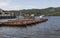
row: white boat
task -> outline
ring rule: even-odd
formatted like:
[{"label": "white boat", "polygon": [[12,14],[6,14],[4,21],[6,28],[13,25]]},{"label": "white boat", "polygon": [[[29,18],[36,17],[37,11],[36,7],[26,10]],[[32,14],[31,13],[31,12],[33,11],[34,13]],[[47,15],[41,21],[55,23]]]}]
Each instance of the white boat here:
[{"label": "white boat", "polygon": [[46,15],[42,15],[38,17],[40,18],[40,19],[44,17]]}]

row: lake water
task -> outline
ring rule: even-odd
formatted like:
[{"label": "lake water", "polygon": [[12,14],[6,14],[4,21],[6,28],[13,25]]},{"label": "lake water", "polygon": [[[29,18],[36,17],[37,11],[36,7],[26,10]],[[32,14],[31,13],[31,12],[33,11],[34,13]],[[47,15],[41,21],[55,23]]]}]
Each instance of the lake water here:
[{"label": "lake water", "polygon": [[[49,16],[45,18],[48,18],[48,21],[34,25],[25,27],[0,27],[0,38],[60,38],[60,16]],[[0,21],[4,21],[2,20],[0,20]],[[6,19],[5,18],[5,20],[6,20]]]}]

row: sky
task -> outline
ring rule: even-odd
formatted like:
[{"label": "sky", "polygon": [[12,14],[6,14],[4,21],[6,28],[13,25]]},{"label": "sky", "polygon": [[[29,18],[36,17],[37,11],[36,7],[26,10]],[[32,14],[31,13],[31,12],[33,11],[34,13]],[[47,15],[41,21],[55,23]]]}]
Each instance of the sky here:
[{"label": "sky", "polygon": [[42,9],[50,7],[60,7],[60,0],[0,0],[0,8],[6,10],[16,10],[29,9]]}]

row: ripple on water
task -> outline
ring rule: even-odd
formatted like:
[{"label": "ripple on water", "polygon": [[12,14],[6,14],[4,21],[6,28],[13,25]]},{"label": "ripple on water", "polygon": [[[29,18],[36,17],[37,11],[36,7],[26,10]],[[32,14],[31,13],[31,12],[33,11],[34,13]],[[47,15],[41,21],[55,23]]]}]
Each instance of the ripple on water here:
[{"label": "ripple on water", "polygon": [[60,16],[55,16],[53,17],[52,15],[51,17],[47,17],[48,19],[48,21],[43,23],[37,24],[32,26],[22,27],[0,27],[0,38],[60,38],[60,23],[59,19],[60,21]]}]

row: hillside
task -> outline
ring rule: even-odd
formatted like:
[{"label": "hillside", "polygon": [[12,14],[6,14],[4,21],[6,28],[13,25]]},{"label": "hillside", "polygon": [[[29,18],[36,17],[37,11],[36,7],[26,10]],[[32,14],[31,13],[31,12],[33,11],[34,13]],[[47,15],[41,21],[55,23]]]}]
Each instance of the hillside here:
[{"label": "hillside", "polygon": [[22,15],[27,14],[34,14],[38,16],[38,15],[42,15],[51,16],[60,16],[60,7],[54,7],[56,8],[52,7],[48,7],[50,8],[40,9],[29,9],[25,10],[27,9],[19,10],[11,10],[6,12],[12,12],[16,14],[14,15],[20,15],[21,12]]}]

